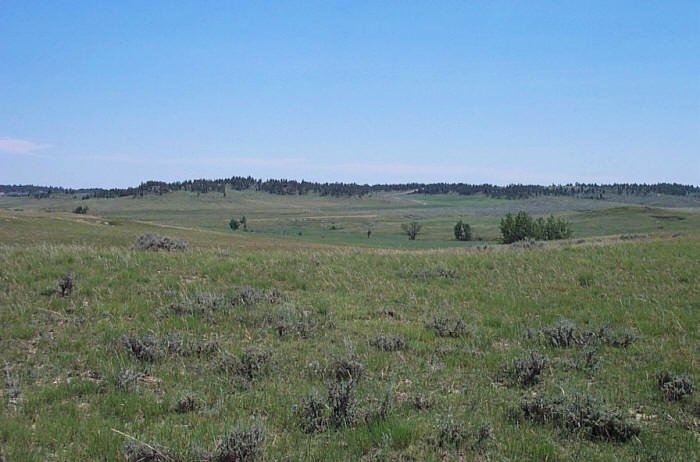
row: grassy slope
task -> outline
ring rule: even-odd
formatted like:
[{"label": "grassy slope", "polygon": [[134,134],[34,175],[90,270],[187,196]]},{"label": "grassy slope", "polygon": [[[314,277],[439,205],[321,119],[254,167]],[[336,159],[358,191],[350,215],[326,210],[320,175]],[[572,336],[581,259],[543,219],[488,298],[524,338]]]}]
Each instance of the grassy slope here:
[{"label": "grassy slope", "polygon": [[[314,195],[285,197],[256,192],[231,192],[224,198],[218,193],[198,195],[184,192],[138,198],[76,200],[69,196],[38,200],[0,197],[0,208],[21,208],[24,212],[13,212],[18,216],[44,211],[70,212],[78,205],[87,205],[92,213],[110,221],[125,222],[136,220],[163,225],[201,229],[227,233],[230,218],[246,215],[251,229],[257,234],[274,238],[305,242],[408,249],[419,248],[469,247],[480,242],[462,243],[454,240],[452,228],[459,217],[471,224],[476,236],[492,242],[499,238],[498,222],[505,213],[526,210],[535,215],[561,214],[572,222],[575,237],[588,237],[623,233],[668,231],[672,233],[700,228],[700,202],[689,198],[647,197],[647,203],[683,206],[687,208],[664,209],[624,204],[634,199],[621,196],[602,201],[561,197],[544,197],[526,200],[500,200],[477,196],[439,195],[435,196],[413,195],[401,193],[382,193],[364,199],[319,197]],[[417,242],[409,242],[400,230],[401,224],[414,220],[421,222],[424,228]],[[365,233],[369,227],[373,232],[370,240]]]},{"label": "grassy slope", "polygon": [[[0,441],[9,460],[119,460],[125,439],[113,429],[170,447],[177,454],[190,455],[199,448],[210,449],[236,422],[263,421],[268,431],[262,460],[355,460],[377,448],[426,460],[488,458],[496,460],[691,460],[698,450],[697,397],[682,403],[665,403],[656,387],[654,373],[663,368],[694,373],[697,384],[700,331],[700,241],[696,234],[591,245],[553,245],[529,251],[518,250],[398,252],[325,247],[247,235],[169,228],[167,234],[190,240],[191,249],[183,253],[147,253],[131,250],[134,235],[160,228],[126,220],[116,226],[70,214],[25,212],[0,213],[0,352],[19,382],[23,400],[16,408],[9,403],[6,386],[0,409]],[[317,360],[322,369],[333,355],[343,354],[350,340],[369,373],[360,383],[360,396],[376,396],[389,385],[399,399],[386,422],[308,436],[299,431],[292,409],[310,389],[324,390],[324,379],[309,366]],[[496,381],[501,365],[533,349],[560,359],[578,358],[579,349],[556,350],[524,337],[528,327],[537,328],[562,319],[635,331],[642,339],[626,349],[600,347],[601,368],[591,374],[555,367],[544,374],[542,383],[528,390],[503,386]],[[641,419],[642,435],[626,444],[596,443],[543,426],[510,422],[506,413],[521,397],[536,392],[571,393],[576,390],[589,392]],[[149,365],[129,357],[117,344],[123,334],[148,332],[164,335],[175,332],[196,340],[216,339],[223,349],[234,354],[253,344],[273,352],[270,374],[246,387],[235,386],[216,366],[217,358],[168,357]],[[281,289],[288,298],[282,306],[263,304],[211,317],[171,315],[166,307],[184,296],[202,292],[225,294],[240,286]],[[472,427],[491,422],[495,437],[482,456],[466,449],[437,450],[428,443],[437,420],[451,415]],[[278,338],[274,325],[280,310],[307,310],[326,326],[310,339]],[[423,325],[440,311],[464,318],[473,333],[460,339],[440,338]],[[368,342],[381,332],[402,334],[410,346],[406,352],[378,352]],[[155,379],[127,393],[116,386],[116,375],[125,368],[139,369]],[[171,411],[177,396],[187,389],[205,401],[203,410],[183,415]],[[66,271],[76,272],[77,291],[64,299],[53,293],[58,278]],[[417,393],[429,394],[436,406],[420,413],[403,400]],[[416,273],[441,268],[457,271],[457,279],[414,277]],[[593,213],[585,222],[593,231],[609,218]],[[650,221],[634,207],[629,220]],[[399,315],[391,319],[379,312],[386,307]],[[620,217],[611,212],[610,227],[619,225]],[[662,223],[688,224],[687,220],[660,219]]]}]

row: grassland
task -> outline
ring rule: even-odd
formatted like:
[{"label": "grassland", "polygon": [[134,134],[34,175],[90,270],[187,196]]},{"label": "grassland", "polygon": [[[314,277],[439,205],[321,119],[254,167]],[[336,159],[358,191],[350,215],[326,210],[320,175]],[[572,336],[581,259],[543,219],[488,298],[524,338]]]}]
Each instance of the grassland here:
[{"label": "grassland", "polygon": [[[476,198],[385,195],[365,199],[295,198],[231,192],[226,196],[177,194],[139,199],[99,200],[0,198],[0,229],[0,348],[5,376],[0,407],[0,443],[6,460],[124,460],[124,446],[133,439],[160,446],[174,460],[206,460],[236,426],[260,425],[266,429],[260,460],[695,460],[700,446],[700,401],[696,393],[677,401],[666,400],[656,381],[661,370],[690,375],[697,385],[700,350],[700,225],[696,209],[685,203],[642,205],[619,202],[543,198],[521,202]],[[640,431],[625,442],[590,439],[585,431],[513,417],[513,410],[532,396],[572,397],[578,393],[600,398]],[[324,399],[340,359],[351,359],[364,367],[355,389],[361,412],[372,414],[390,391],[389,413],[316,433],[303,432],[300,405],[314,389]],[[572,221],[576,238],[527,249],[495,245],[499,215],[524,208],[535,214],[562,214]],[[605,332],[622,341],[593,341],[557,349],[540,330],[568,319],[584,331]],[[536,384],[526,386],[504,379],[504,369],[533,350],[549,359]],[[145,252],[134,249],[135,238],[146,232],[166,234],[189,242],[185,252]],[[462,215],[485,241],[464,245],[451,239],[451,225]],[[415,218],[425,224],[425,234],[411,243],[398,230],[400,222]],[[462,320],[465,326],[453,336],[439,336],[435,320]],[[246,214],[254,233],[229,232],[228,219]],[[135,354],[128,341],[155,338],[152,357]],[[406,348],[387,352],[376,346],[379,337],[400,336]],[[440,432],[451,421],[464,428],[464,442],[441,438]],[[74,273],[75,289],[63,298],[57,291],[57,281],[68,272]],[[247,351],[264,352],[259,368],[240,368]],[[183,396],[192,396],[195,408],[183,413],[177,405]],[[68,211],[87,202],[91,215],[79,216]],[[489,428],[488,437],[476,444],[481,428]]]}]

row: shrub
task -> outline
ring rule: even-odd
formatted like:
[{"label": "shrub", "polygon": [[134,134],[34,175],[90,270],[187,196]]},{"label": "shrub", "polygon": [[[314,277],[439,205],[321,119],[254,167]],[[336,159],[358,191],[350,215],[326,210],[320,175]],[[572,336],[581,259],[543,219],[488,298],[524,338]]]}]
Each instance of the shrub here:
[{"label": "shrub", "polygon": [[607,327],[603,327],[596,330],[584,330],[577,327],[573,322],[566,320],[562,320],[553,326],[543,327],[539,332],[550,345],[554,347],[563,348],[573,346],[583,346],[603,343],[615,347],[622,348],[626,348],[638,339],[634,333],[628,330],[618,333]]},{"label": "shrub", "polygon": [[86,206],[77,206],[73,211],[73,213],[78,214],[87,214],[88,210],[88,207]]},{"label": "shrub", "polygon": [[237,219],[233,218],[232,218],[229,223],[229,226],[231,230],[235,231],[239,229],[241,225],[241,224]]},{"label": "shrub", "polygon": [[445,317],[435,316],[428,327],[434,330],[439,337],[461,337],[467,334],[466,324],[464,322],[461,318],[451,317]]},{"label": "shrub", "polygon": [[504,368],[504,374],[513,382],[522,386],[527,387],[532,386],[539,383],[542,371],[548,366],[550,362],[548,358],[536,352],[530,352],[527,357],[519,359],[515,359],[509,367]]},{"label": "shrub", "polygon": [[174,411],[178,413],[186,413],[191,412],[197,410],[201,406],[201,402],[193,395],[189,393],[186,393],[179,397],[175,403],[174,407]]},{"label": "shrub", "polygon": [[121,344],[132,356],[141,361],[152,362],[161,357],[164,353],[160,345],[160,343],[155,336],[147,334],[147,335],[138,336],[132,335],[130,336],[126,335],[121,338]]},{"label": "shrub", "polygon": [[328,402],[330,410],[330,423],[335,427],[344,427],[353,425],[356,421],[359,414],[356,397],[356,382],[353,380],[336,380],[328,383]]},{"label": "shrub", "polygon": [[371,345],[380,350],[390,352],[402,350],[405,350],[407,346],[405,341],[402,336],[396,335],[386,335],[382,334],[369,341]]},{"label": "shrub", "polygon": [[314,391],[302,400],[302,404],[296,409],[296,413],[300,420],[302,430],[306,433],[317,433],[325,431],[328,427],[329,423],[326,413],[328,408],[316,391]]},{"label": "shrub", "polygon": [[221,441],[213,458],[214,462],[243,462],[256,460],[262,454],[262,447],[265,437],[265,430],[260,424],[255,424],[251,426],[245,426],[239,425],[235,428],[226,436]]},{"label": "shrub", "polygon": [[535,220],[526,212],[522,211],[514,216],[509,212],[505,217],[501,219],[500,228],[503,242],[507,244],[524,240],[528,238],[538,240],[552,240],[565,239],[571,237],[572,232],[570,223],[560,218],[556,218],[551,214],[546,220],[541,217]]},{"label": "shrub", "polygon": [[465,425],[460,422],[456,422],[450,415],[449,417],[440,419],[436,425],[436,432],[433,441],[434,445],[441,448],[458,448],[464,445],[468,437],[468,433]]},{"label": "shrub", "polygon": [[575,344],[580,343],[581,339],[578,332],[576,325],[570,321],[566,320],[562,320],[555,325],[550,327],[545,327],[540,330],[540,332],[551,345],[555,347],[567,347]]},{"label": "shrub", "polygon": [[346,356],[337,358],[334,359],[331,366],[331,370],[332,374],[337,381],[345,380],[358,381],[364,375],[365,369],[364,365],[359,361],[355,354],[351,351]]},{"label": "shrub", "polygon": [[250,347],[243,351],[239,358],[239,364],[237,370],[238,374],[249,380],[254,380],[264,376],[267,372],[270,366],[271,354],[267,351],[261,350],[255,347]]},{"label": "shrub", "polygon": [[119,372],[116,378],[116,383],[117,387],[123,391],[128,392],[134,390],[135,385],[139,379],[143,377],[142,373],[135,371],[131,369],[124,369]]},{"label": "shrub", "polygon": [[455,238],[460,241],[468,241],[472,239],[472,233],[470,225],[465,223],[460,219],[455,225],[453,230]]},{"label": "shrub", "polygon": [[160,250],[173,251],[182,251],[187,249],[187,242],[182,240],[178,240],[165,236],[161,236],[150,234],[144,234],[137,239],[135,246],[136,250],[149,250],[156,251]]},{"label": "shrub", "polygon": [[410,223],[401,225],[401,228],[407,236],[408,236],[409,240],[416,240],[417,235],[420,233],[422,226],[420,223],[414,221]]},{"label": "shrub", "polygon": [[173,460],[168,454],[166,449],[158,446],[134,441],[129,441],[124,448],[126,462],[164,462]]},{"label": "shrub", "polygon": [[66,273],[59,279],[58,284],[60,295],[64,297],[71,294],[74,288],[74,277],[72,273]]},{"label": "shrub", "polygon": [[666,400],[671,401],[677,401],[681,400],[685,397],[691,395],[693,390],[693,383],[691,377],[686,374],[678,375],[674,374],[669,371],[662,371],[657,376],[657,382],[660,389],[663,393]]},{"label": "shrub", "polygon": [[626,441],[640,433],[640,429],[635,422],[626,417],[622,411],[608,407],[604,403],[589,395],[575,394],[570,399],[562,396],[538,397],[523,400],[520,405],[519,412],[522,417],[540,424],[552,423],[566,429],[571,432],[580,432],[593,441]]},{"label": "shrub", "polygon": [[272,304],[281,303],[284,299],[283,294],[275,288],[268,290],[262,290],[249,287],[244,287],[230,298],[230,302],[232,306],[241,305],[252,305],[264,302]]},{"label": "shrub", "polygon": [[418,393],[412,397],[411,402],[412,406],[418,411],[430,409],[433,405],[433,403],[429,396],[423,393]]},{"label": "shrub", "polygon": [[310,315],[309,311],[302,311],[300,314],[293,310],[287,310],[279,316],[276,326],[277,333],[281,337],[292,335],[305,339],[310,338],[315,333],[319,326],[318,320]]}]

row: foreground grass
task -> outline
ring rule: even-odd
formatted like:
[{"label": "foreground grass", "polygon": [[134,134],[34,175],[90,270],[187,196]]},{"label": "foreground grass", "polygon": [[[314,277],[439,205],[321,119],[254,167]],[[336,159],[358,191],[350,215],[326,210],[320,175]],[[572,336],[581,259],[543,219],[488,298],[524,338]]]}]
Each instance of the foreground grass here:
[{"label": "foreground grass", "polygon": [[[127,436],[167,447],[174,458],[203,460],[235,425],[259,423],[267,429],[260,460],[380,460],[393,458],[408,460],[692,460],[698,452],[698,396],[668,403],[656,386],[656,373],[664,369],[697,375],[700,340],[700,240],[692,235],[677,238],[634,240],[602,245],[559,245],[527,250],[448,251],[415,253],[331,248],[275,248],[261,240],[238,240],[195,231],[175,230],[177,237],[191,239],[190,250],[178,254],[133,251],[132,228],[114,226],[63,221],[33,244],[27,242],[36,226],[8,218],[3,224],[0,252],[0,343],[5,373],[0,420],[0,441],[7,460],[122,460]],[[578,433],[508,417],[525,396],[586,392],[621,410],[641,427],[640,435],[624,443],[593,442]],[[347,356],[350,348],[367,370],[358,383],[358,396],[368,407],[389,388],[394,398],[387,418],[312,434],[303,433],[295,408],[314,388],[324,397],[333,359]],[[598,367],[583,371],[567,367],[580,359],[584,348],[554,348],[532,333],[565,318],[586,329],[607,326],[617,332],[628,329],[638,339],[626,348],[597,345]],[[217,350],[195,356],[166,352],[151,362],[137,359],[122,346],[122,336],[147,334],[163,339],[177,336],[195,345],[217,344]],[[502,367],[534,349],[552,361],[533,388],[513,386],[501,381]],[[202,296],[235,298],[242,287],[279,291],[281,300],[264,297],[250,304],[188,312],[177,311],[177,304]],[[480,446],[435,444],[437,428],[449,417],[471,431],[490,424],[493,437]],[[251,347],[272,354],[261,375],[247,379],[221,365]],[[436,316],[465,320],[465,336],[440,338],[429,326]],[[278,335],[279,322],[292,316],[305,316],[315,322],[308,335]],[[371,344],[380,335],[401,335],[407,347],[400,351],[382,351]],[[66,272],[74,272],[76,288],[67,298],[56,294],[57,280]],[[199,403],[193,412],[176,413],[176,402],[187,392]],[[421,411],[412,404],[420,394],[432,405]],[[141,375],[126,385],[122,379],[126,369]]]}]

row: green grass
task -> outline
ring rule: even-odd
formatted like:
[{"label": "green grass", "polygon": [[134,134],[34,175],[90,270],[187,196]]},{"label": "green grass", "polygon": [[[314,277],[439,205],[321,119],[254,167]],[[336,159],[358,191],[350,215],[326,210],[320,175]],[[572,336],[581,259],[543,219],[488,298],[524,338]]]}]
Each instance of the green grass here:
[{"label": "green grass", "polygon": [[[627,233],[682,232],[697,229],[700,225],[700,201],[688,198],[647,197],[645,203],[679,206],[672,209],[628,204],[643,198],[616,195],[605,201],[564,197],[542,197],[525,200],[503,200],[477,196],[439,195],[416,195],[401,193],[380,193],[364,198],[332,198],[313,195],[297,196],[278,196],[260,192],[229,191],[224,198],[220,193],[198,194],[183,192],[134,198],[78,200],[68,196],[59,196],[48,199],[37,199],[0,197],[0,207],[18,217],[39,212],[69,213],[78,205],[88,206],[90,214],[111,223],[145,223],[154,225],[229,233],[228,222],[232,217],[246,216],[253,234],[296,242],[383,248],[416,249],[467,247],[485,242],[495,242],[500,238],[499,221],[506,213],[525,210],[536,216],[557,215],[572,221],[574,237],[580,238]],[[453,224],[461,218],[470,225],[477,240],[467,243],[456,241],[452,233]],[[401,230],[401,224],[414,220],[422,223],[423,229],[417,241],[409,242]],[[367,238],[367,229],[372,229],[371,238]]]},{"label": "green grass", "polygon": [[[210,199],[185,195],[140,200],[88,201],[92,216],[71,215],[72,201],[51,203],[60,211],[44,212],[45,202],[23,201],[23,211],[0,210],[0,351],[6,372],[0,406],[0,447],[7,460],[123,460],[124,434],[168,448],[174,457],[197,461],[237,424],[263,423],[267,431],[261,460],[379,460],[403,457],[430,460],[693,460],[698,450],[698,394],[679,402],[664,401],[654,375],[663,369],[690,373],[697,385],[700,327],[700,230],[694,211],[630,206],[577,211],[567,202],[505,203],[486,198],[431,197],[431,206],[405,204],[405,197],[372,198],[365,201],[316,198],[271,198],[259,206],[231,206],[267,197],[249,193],[245,198]],[[294,409],[312,389],[324,396],[332,359],[346,354],[349,343],[367,370],[358,384],[358,399],[368,408],[390,387],[396,399],[387,419],[310,435],[303,433]],[[524,396],[589,392],[639,422],[641,435],[623,443],[598,442],[545,425],[510,419],[509,414]],[[526,250],[491,245],[487,250],[427,247],[460,246],[449,238],[456,210],[469,209],[478,233],[492,237],[501,208],[524,205],[534,211],[559,210],[574,222],[575,239]],[[166,355],[151,363],[138,361],[120,345],[121,336],[150,334],[163,339],[174,332],[191,342],[213,341],[234,357],[252,345],[271,353],[270,371],[250,383],[222,372],[220,354],[197,356]],[[626,348],[598,345],[599,368],[589,372],[565,366],[580,357],[583,348],[556,349],[528,335],[528,327],[535,330],[568,318],[583,328],[607,326],[618,332],[629,329],[640,338]],[[285,300],[199,313],[175,314],[169,306],[202,293],[230,296],[242,287],[281,291]],[[470,431],[489,423],[495,436],[481,449],[435,447],[436,425],[450,416]],[[499,381],[503,366],[535,349],[553,360],[539,383],[528,390]],[[139,252],[132,247],[136,237],[148,231],[188,240],[188,251],[168,253]],[[290,312],[311,317],[318,325],[309,337],[277,335],[276,322]],[[439,337],[427,326],[436,315],[463,318],[468,335],[456,338]],[[399,223],[412,213],[426,222],[425,238],[412,244],[397,233]],[[379,215],[371,242],[387,249],[358,247],[365,218],[327,218],[351,213]],[[380,334],[399,335],[408,343],[405,351],[384,352],[369,344]],[[232,233],[224,227],[232,213],[245,214],[259,233]],[[203,405],[191,413],[176,413],[173,406],[183,393],[192,393]],[[56,294],[57,280],[67,271],[75,274],[76,290],[66,298]],[[118,386],[118,374],[128,368],[144,375],[127,389]],[[278,238],[276,231],[296,219],[303,236]],[[419,411],[410,404],[417,393],[429,396],[434,406]],[[331,220],[346,228],[331,233],[319,230]],[[649,234],[643,239],[620,240],[615,234]],[[16,383],[22,400],[10,399]],[[416,252],[396,249],[415,244]],[[297,213],[292,205],[307,207]]]}]

